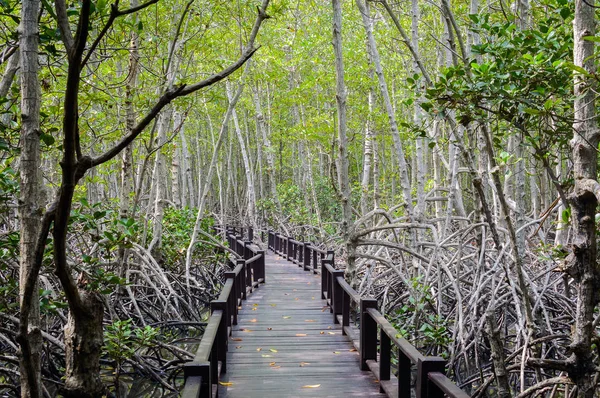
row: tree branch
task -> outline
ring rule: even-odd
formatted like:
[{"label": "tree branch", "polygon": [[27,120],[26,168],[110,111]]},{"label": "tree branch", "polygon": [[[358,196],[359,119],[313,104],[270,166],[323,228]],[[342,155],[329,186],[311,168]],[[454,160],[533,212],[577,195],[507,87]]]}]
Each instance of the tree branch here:
[{"label": "tree branch", "polygon": [[119,0],[116,0],[111,6],[111,12],[109,18],[107,22],[95,40],[90,47],[88,51],[81,64],[81,69],[85,66],[93,53],[116,19],[118,17],[130,14],[144,9],[148,7],[153,4],[157,3],[160,0],[151,0],[138,6],[130,8],[129,9],[120,11],[118,8]]},{"label": "tree branch", "polygon": [[73,47],[74,43],[73,37],[70,29],[65,0],[55,0],[56,16],[59,29],[61,33],[62,40],[67,52],[70,53]]}]

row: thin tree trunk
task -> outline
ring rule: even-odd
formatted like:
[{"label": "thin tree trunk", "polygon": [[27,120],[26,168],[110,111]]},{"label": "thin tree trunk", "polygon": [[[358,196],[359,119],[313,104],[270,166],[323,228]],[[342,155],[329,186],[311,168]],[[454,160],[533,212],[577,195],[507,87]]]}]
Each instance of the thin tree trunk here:
[{"label": "thin tree trunk", "polygon": [[[232,117],[242,157],[246,179],[246,191],[248,203],[247,204],[247,216],[249,225],[256,228],[256,201],[254,183],[251,166],[245,141],[241,130],[239,124],[236,109],[235,111],[235,104],[232,108]],[[230,102],[233,100],[233,95],[230,84],[227,81],[226,86],[227,96]]]},{"label": "thin tree trunk", "polygon": [[[23,0],[21,13],[20,36],[21,80],[21,144],[20,167],[20,204],[18,210],[20,225],[20,253],[19,286],[21,314],[19,336],[20,351],[21,397],[42,397],[41,370],[41,357],[42,339],[40,327],[40,313],[37,275],[39,267],[36,272],[38,238],[41,230],[40,222],[43,205],[40,201],[41,180],[40,175],[41,156],[40,147],[40,111],[41,93],[38,78],[39,65],[38,60],[38,20],[40,0]],[[30,295],[24,290],[30,273],[35,273],[36,282]]]},{"label": "thin tree trunk", "polygon": [[398,163],[401,185],[407,214],[410,218],[413,214],[413,209],[411,187],[410,180],[408,174],[408,167],[398,129],[397,121],[389,93],[388,88],[383,71],[377,46],[374,37],[371,23],[365,6],[363,0],[356,0],[356,3],[362,16],[363,22],[369,43],[369,47],[371,50],[371,59],[374,64],[376,73],[378,77],[381,92],[389,119],[391,132],[398,159]]},{"label": "thin tree trunk", "polygon": [[572,364],[569,374],[576,384],[578,398],[593,398],[595,389],[592,376],[595,372],[592,357],[594,351],[590,349],[594,332],[593,326],[594,310],[598,302],[597,285],[600,275],[597,259],[596,226],[595,217],[598,200],[594,193],[597,189],[597,150],[599,139],[598,123],[596,117],[596,84],[594,76],[597,71],[594,54],[595,43],[584,38],[595,36],[596,31],[595,14],[595,0],[576,0],[575,5],[574,30],[574,64],[586,70],[589,75],[577,75],[574,87],[574,121],[573,126],[574,134],[570,143],[573,157],[574,190],[571,199],[573,233],[573,251],[567,259],[570,274],[576,282],[577,302],[571,348],[572,354],[571,358]]},{"label": "thin tree trunk", "polygon": [[[336,80],[337,127],[338,132],[339,148],[338,180],[342,210],[342,223],[341,230],[343,239],[347,241],[352,221],[352,216],[348,168],[349,170],[348,153],[346,104],[347,94],[344,79],[343,46],[342,48],[342,19],[341,0],[332,0],[333,14],[333,43],[335,60]],[[350,248],[348,245],[348,265],[346,269],[346,274],[350,281],[354,281],[356,271],[354,261],[354,254],[350,252]]]}]

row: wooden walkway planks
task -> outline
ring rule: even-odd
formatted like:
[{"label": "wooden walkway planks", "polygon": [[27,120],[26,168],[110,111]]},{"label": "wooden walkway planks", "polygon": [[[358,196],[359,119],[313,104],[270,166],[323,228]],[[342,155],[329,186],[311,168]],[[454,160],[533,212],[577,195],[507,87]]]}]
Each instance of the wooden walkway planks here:
[{"label": "wooden walkway planks", "polygon": [[227,373],[222,375],[223,385],[219,385],[219,396],[228,398],[247,397],[384,397],[379,391],[379,384],[371,372],[359,371],[359,356],[349,339],[342,335],[340,325],[334,325],[330,311],[320,296],[320,277],[276,255],[268,254],[266,258],[266,282],[253,292],[244,303],[229,343],[229,351],[227,355]]}]

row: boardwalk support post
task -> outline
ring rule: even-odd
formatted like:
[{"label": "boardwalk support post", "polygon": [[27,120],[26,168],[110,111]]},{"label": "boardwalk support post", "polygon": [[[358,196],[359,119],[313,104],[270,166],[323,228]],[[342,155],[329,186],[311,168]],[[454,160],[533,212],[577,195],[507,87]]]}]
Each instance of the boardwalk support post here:
[{"label": "boardwalk support post", "polygon": [[340,270],[334,270],[331,276],[332,280],[332,293],[331,306],[334,320],[334,324],[338,324],[337,315],[342,315],[342,310],[343,290],[340,284],[339,285],[338,277],[344,278],[344,271]]},{"label": "boardwalk support post", "polygon": [[262,278],[262,283],[265,283],[265,252],[264,250],[260,250],[256,253],[262,256],[260,258],[254,267],[254,276],[256,281],[258,281]]},{"label": "boardwalk support post", "polygon": [[[239,296],[239,288],[236,282],[236,275],[234,271],[228,271],[224,273],[224,275],[226,280],[233,279],[233,284],[231,294],[229,295],[228,302],[228,313],[229,315],[227,319],[227,326],[237,325],[238,309],[238,304],[237,300]],[[233,321],[231,320],[231,316],[233,316]]]},{"label": "boardwalk support post", "polygon": [[428,374],[434,372],[445,374],[445,369],[446,361],[440,357],[426,357],[424,358],[419,358],[417,362],[416,396],[416,398],[443,398],[445,394],[438,389],[435,388],[429,380]]},{"label": "boardwalk support post", "polygon": [[[216,363],[221,360],[222,366],[222,372],[226,373],[227,360],[226,356],[228,349],[228,335],[227,320],[230,315],[227,306],[227,301],[221,300],[214,300],[210,302],[211,313],[217,310],[223,311],[223,316],[218,328],[216,340]],[[216,377],[213,373],[213,379]],[[218,383],[217,379],[214,384]]]},{"label": "boardwalk support post", "polygon": [[237,262],[237,266],[242,265],[242,268],[240,272],[242,281],[243,281],[241,288],[242,294],[242,300],[246,300],[247,298],[247,288],[246,290],[247,284],[246,263],[247,262],[243,259],[238,259]]},{"label": "boardwalk support post", "polygon": [[[360,303],[360,312],[361,316],[360,321],[360,370],[370,370],[367,364],[367,360],[377,360],[377,322],[368,314],[367,310],[370,308],[377,308],[377,300],[372,298],[361,298]],[[422,398],[418,396],[417,398]]]},{"label": "boardwalk support post", "polygon": [[200,377],[200,383],[199,396],[204,397],[208,396],[212,396],[211,369],[210,362],[196,363],[198,362],[190,362],[183,365],[184,379],[187,383],[188,378]]},{"label": "boardwalk support post", "polygon": [[309,242],[304,242],[304,246],[303,265],[303,269],[307,272],[310,268],[311,255],[310,244]]}]

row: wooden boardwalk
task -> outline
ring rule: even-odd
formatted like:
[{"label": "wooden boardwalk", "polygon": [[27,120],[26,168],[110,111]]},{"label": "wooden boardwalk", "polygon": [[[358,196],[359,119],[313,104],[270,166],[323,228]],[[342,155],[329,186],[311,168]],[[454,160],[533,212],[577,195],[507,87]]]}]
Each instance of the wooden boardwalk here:
[{"label": "wooden boardwalk", "polygon": [[227,398],[244,397],[384,397],[387,395],[379,393],[379,384],[373,373],[359,370],[359,355],[350,340],[342,334],[340,325],[334,325],[327,303],[320,297],[320,276],[306,271],[277,255],[267,254],[265,264],[267,282],[253,292],[243,304],[238,316],[238,325],[234,326],[227,355],[227,372],[222,375],[218,396]]}]

